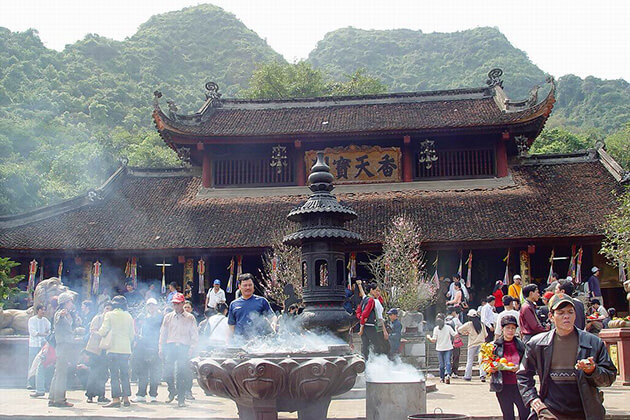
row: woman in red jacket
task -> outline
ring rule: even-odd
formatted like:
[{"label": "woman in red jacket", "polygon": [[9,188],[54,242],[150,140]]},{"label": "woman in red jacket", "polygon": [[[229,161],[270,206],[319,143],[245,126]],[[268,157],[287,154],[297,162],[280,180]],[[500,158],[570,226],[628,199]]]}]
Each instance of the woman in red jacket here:
[{"label": "woman in red jacket", "polygon": [[502,288],[503,288],[503,281],[499,280],[495,282],[495,285],[492,294],[495,298],[495,302],[494,304],[496,309],[496,313],[501,313],[504,309],[504,305],[502,299],[504,295]]}]

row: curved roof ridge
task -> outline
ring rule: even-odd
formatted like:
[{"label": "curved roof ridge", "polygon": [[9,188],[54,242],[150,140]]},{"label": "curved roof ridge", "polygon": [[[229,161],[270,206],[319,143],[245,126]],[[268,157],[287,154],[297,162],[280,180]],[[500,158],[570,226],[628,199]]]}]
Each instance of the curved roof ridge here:
[{"label": "curved roof ridge", "polygon": [[55,203],[39,207],[20,213],[0,216],[0,228],[4,228],[15,227],[56,216],[60,214],[98,202],[104,199],[113,191],[115,187],[127,174],[127,165],[122,165],[99,187],[91,189],[72,198],[63,200]]}]

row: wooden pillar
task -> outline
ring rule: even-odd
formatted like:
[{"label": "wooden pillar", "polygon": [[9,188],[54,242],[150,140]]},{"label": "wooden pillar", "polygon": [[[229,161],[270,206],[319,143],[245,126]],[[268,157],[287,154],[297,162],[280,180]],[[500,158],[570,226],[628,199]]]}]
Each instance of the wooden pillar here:
[{"label": "wooden pillar", "polygon": [[410,136],[404,136],[403,142],[402,155],[402,178],[403,182],[413,182],[413,164],[414,162]]},{"label": "wooden pillar", "polygon": [[508,174],[508,166],[507,151],[506,142],[508,141],[503,138],[497,143],[496,154],[497,177],[506,177]]},{"label": "wooden pillar", "polygon": [[212,188],[212,168],[210,152],[206,150],[203,154],[202,163],[202,186],[205,188]]},{"label": "wooden pillar", "polygon": [[298,186],[306,186],[306,169],[305,165],[304,152],[302,148],[302,144],[300,140],[294,140],[294,162],[296,173],[296,182]]}]

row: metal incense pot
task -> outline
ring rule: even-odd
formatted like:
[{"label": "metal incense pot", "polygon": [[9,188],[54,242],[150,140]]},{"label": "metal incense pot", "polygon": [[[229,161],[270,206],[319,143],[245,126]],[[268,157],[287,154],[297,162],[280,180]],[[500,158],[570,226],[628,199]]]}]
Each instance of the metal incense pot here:
[{"label": "metal incense pot", "polygon": [[[320,420],[326,418],[329,405],[332,397],[347,392],[354,386],[357,375],[365,370],[365,363],[362,357],[354,353],[347,344],[332,344],[323,349],[312,351],[265,353],[248,352],[240,348],[228,348],[193,359],[192,365],[201,387],[208,393],[232,399],[236,402],[241,420],[277,420],[279,411],[298,412],[298,418],[304,420]],[[345,246],[361,241],[361,236],[346,229],[343,224],[357,218],[357,214],[350,208],[338,202],[331,192],[334,188],[332,175],[324,160],[323,152],[317,152],[317,160],[308,179],[311,194],[305,203],[290,211],[287,219],[300,224],[300,229],[284,238],[286,244],[301,247],[301,261],[304,310],[301,316],[301,324],[304,329],[314,332],[331,333],[347,341],[350,330],[357,320],[343,309],[346,280]]]}]

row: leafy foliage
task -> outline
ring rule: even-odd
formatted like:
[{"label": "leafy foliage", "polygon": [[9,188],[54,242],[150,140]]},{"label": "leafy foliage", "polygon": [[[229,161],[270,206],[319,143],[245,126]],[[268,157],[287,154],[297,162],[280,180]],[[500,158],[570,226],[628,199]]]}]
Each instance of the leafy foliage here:
[{"label": "leafy foliage", "polygon": [[607,150],[616,160],[620,165],[628,170],[630,167],[630,121],[620,130],[612,134],[605,139],[605,145]]},{"label": "leafy foliage", "polygon": [[[58,52],[45,48],[35,29],[16,33],[0,27],[0,213],[14,213],[73,196],[104,181],[126,156],[133,166],[178,166],[179,162],[174,153],[157,136],[151,120],[151,93],[157,88],[168,98],[177,102],[182,113],[192,113],[204,99],[203,84],[211,80],[219,84],[225,97],[240,95],[253,98],[277,98],[293,96],[353,95],[384,92],[387,85],[391,91],[441,89],[481,85],[490,67],[504,68],[506,90],[514,98],[523,97],[531,87],[543,80],[545,74],[529,60],[524,52],[514,48],[496,28],[480,28],[448,34],[426,34],[412,30],[369,31],[347,28],[328,33],[304,63],[288,64],[262,39],[231,14],[213,5],[201,5],[154,16],[141,26],[134,35],[123,41],[116,41],[92,34]],[[628,148],[629,84],[623,80],[605,81],[591,77],[583,79],[568,74],[558,80],[558,101],[548,125],[579,137],[580,148],[584,135],[589,144],[605,139],[610,154],[628,166]],[[555,133],[551,142],[534,148],[553,150],[573,150],[575,139]]]},{"label": "leafy foliage", "polygon": [[421,247],[421,233],[418,227],[409,219],[401,215],[393,219],[390,226],[384,234],[382,255],[371,257],[366,266],[384,293],[387,305],[409,311],[415,311],[424,309],[435,300],[438,291],[437,287],[425,271],[425,254]]},{"label": "leafy foliage", "polygon": [[204,99],[203,84],[210,80],[217,81],[225,95],[233,96],[247,85],[256,63],[283,59],[275,51],[231,14],[211,5],[202,5],[152,17],[129,39],[119,42],[92,34],[58,52],[45,48],[34,29],[17,34],[0,27],[0,187],[0,213],[17,212],[72,196],[103,182],[118,165],[120,157],[127,157],[133,166],[178,166],[179,162],[174,153],[157,136],[151,122],[151,94],[157,87],[170,99],[177,101],[183,112],[193,112]]},{"label": "leafy foliage", "polygon": [[357,70],[354,74],[346,76],[347,81],[337,82],[328,79],[321,70],[313,68],[312,64],[302,61],[295,64],[275,62],[264,64],[255,71],[250,82],[250,88],[241,92],[242,96],[252,99],[278,99],[349,95],[358,95],[384,93],[387,89],[380,81],[365,74],[364,69]]},{"label": "leafy foliage", "polygon": [[619,207],[607,218],[605,226],[605,235],[600,252],[608,258],[612,265],[617,266],[621,263],[626,269],[630,268],[630,190],[627,190],[617,198]]},{"label": "leafy foliage", "polygon": [[0,257],[0,308],[3,308],[5,304],[15,295],[19,293],[17,286],[16,288],[17,283],[23,279],[24,275],[15,276],[11,277],[11,269],[21,264],[13,261],[9,258],[4,257]]},{"label": "leafy foliage", "polygon": [[563,153],[567,153],[578,150],[583,150],[594,146],[595,142],[594,140],[586,137],[585,135],[575,134],[563,128],[557,127],[556,128],[545,130],[541,133],[532,146],[529,153],[536,154]]}]

